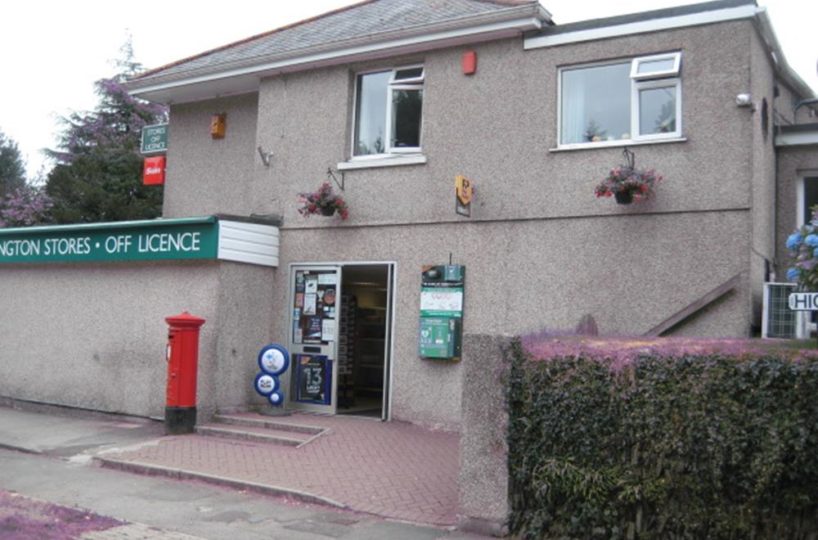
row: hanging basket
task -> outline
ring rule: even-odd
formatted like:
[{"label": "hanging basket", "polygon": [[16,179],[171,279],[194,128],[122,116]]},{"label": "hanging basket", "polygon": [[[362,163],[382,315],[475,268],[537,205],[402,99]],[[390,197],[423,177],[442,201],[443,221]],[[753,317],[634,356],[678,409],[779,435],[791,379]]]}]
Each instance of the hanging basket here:
[{"label": "hanging basket", "polygon": [[320,207],[320,212],[322,216],[329,217],[333,216],[336,212],[336,207],[334,206],[322,206],[324,207]]},{"label": "hanging basket", "polygon": [[599,197],[607,197],[614,196],[618,204],[625,205],[645,200],[652,194],[655,184],[662,180],[662,176],[658,174],[652,169],[648,170],[635,168],[635,155],[626,147],[623,151],[625,163],[618,167],[613,168],[602,182],[595,187],[595,195]]},{"label": "hanging basket", "polygon": [[615,192],[614,195],[615,199],[618,204],[627,205],[633,202],[633,191],[621,191],[619,192]]}]

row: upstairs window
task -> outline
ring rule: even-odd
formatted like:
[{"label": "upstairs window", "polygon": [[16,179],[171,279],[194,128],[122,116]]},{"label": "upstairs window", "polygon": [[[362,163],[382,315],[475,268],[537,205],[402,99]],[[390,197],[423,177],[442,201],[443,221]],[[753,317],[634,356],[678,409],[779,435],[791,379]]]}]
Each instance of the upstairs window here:
[{"label": "upstairs window", "polygon": [[409,66],[386,71],[358,74],[356,81],[356,94],[353,156],[364,156],[400,153],[419,153],[421,149],[421,132],[424,72],[423,66]]},{"label": "upstairs window", "polygon": [[560,146],[619,144],[626,142],[677,138],[681,137],[681,52],[635,58],[629,61],[561,69],[560,75]]}]

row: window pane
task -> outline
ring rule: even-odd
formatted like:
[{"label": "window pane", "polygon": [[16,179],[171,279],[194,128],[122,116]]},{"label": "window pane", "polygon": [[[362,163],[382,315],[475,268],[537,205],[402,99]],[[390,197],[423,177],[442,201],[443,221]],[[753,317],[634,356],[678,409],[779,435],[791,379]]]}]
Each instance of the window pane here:
[{"label": "window pane", "polygon": [[396,71],[394,79],[397,81],[401,80],[410,79],[415,79],[421,77],[423,74],[423,67],[419,67],[415,68],[401,69]]},{"label": "window pane", "polygon": [[357,93],[354,155],[380,154],[385,152],[386,107],[387,103],[387,86],[392,72],[383,72],[359,75],[357,81]]},{"label": "window pane", "polygon": [[818,178],[811,177],[804,179],[804,207],[803,209],[804,223],[799,224],[799,226],[807,223],[812,220],[812,208],[818,204]]},{"label": "window pane", "polygon": [[630,63],[571,70],[567,70],[562,73],[561,104],[561,144],[567,144],[626,139],[630,139]]},{"label": "window pane", "polygon": [[673,58],[666,58],[664,59],[660,59],[648,61],[639,61],[638,66],[637,73],[640,74],[669,71],[674,69],[675,59]]},{"label": "window pane", "polygon": [[420,147],[421,114],[422,106],[422,89],[414,90],[392,90],[392,137],[391,146],[397,148],[415,148]]},{"label": "window pane", "polygon": [[646,89],[639,91],[639,114],[640,120],[639,125],[640,135],[667,133],[672,133],[676,131],[676,86]]}]

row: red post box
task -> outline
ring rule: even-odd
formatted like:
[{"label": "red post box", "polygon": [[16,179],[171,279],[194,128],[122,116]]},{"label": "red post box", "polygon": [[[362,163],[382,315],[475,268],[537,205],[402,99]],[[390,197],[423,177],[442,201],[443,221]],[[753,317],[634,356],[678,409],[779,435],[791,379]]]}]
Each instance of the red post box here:
[{"label": "red post box", "polygon": [[166,432],[170,434],[192,433],[196,423],[196,394],[198,359],[198,348],[200,328],[206,321],[187,312],[165,318],[169,326],[169,332],[167,348],[167,359],[168,365],[165,414]]}]

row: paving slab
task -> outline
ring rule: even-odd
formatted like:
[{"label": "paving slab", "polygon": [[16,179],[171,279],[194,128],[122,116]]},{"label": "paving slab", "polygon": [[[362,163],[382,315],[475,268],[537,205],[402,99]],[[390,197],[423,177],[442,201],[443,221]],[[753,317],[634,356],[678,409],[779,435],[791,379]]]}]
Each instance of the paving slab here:
[{"label": "paving slab", "polygon": [[103,419],[93,419],[73,417],[66,415],[52,415],[0,407],[0,447],[31,453],[65,457],[103,449],[128,446],[158,439],[165,431],[162,423],[144,419],[110,417]]},{"label": "paving slab", "polygon": [[195,482],[181,482],[165,478],[136,475],[79,464],[65,459],[0,450],[0,489],[66,506],[82,508],[124,522],[122,526],[108,529],[106,536],[93,536],[82,540],[189,540],[194,539],[217,540],[327,540],[333,538],[348,540],[391,540],[486,539],[475,535],[466,535],[450,529],[391,522],[369,515],[308,504],[279,497],[272,497]]},{"label": "paving slab", "polygon": [[381,422],[366,418],[294,414],[278,421],[323,427],[327,430],[312,442],[299,448],[250,442],[239,442],[195,435],[164,437],[157,443],[122,452],[107,452],[101,457],[107,465],[186,478],[226,479],[256,487],[262,491],[264,486],[270,486],[270,493],[291,491],[335,503],[353,510],[413,523],[452,526],[456,523],[458,502],[459,434],[430,430],[400,422]]}]

